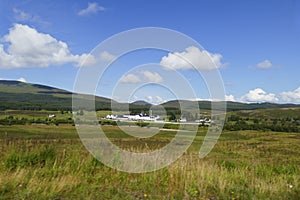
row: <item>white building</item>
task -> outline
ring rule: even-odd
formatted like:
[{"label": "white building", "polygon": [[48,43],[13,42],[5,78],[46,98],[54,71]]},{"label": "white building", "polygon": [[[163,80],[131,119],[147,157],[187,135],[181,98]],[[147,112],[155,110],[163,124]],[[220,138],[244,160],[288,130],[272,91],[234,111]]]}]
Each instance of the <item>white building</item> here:
[{"label": "white building", "polygon": [[54,114],[50,114],[49,113],[48,118],[53,118],[57,116]]},{"label": "white building", "polygon": [[143,114],[138,114],[140,115],[123,115],[119,116],[115,115],[108,115],[107,114],[106,119],[115,120],[125,121],[123,120],[131,121],[157,121],[155,120],[161,121],[160,116],[151,116]]}]

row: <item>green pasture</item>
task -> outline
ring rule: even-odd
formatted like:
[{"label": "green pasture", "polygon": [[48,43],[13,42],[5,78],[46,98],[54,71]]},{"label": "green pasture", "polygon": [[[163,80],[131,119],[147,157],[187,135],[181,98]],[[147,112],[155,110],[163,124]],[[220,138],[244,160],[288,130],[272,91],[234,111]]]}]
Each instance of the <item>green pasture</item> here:
[{"label": "green pasture", "polygon": [[[35,124],[25,125],[0,126],[0,199],[300,199],[300,133],[287,133],[251,131],[224,131],[211,153],[203,159],[199,158],[198,153],[205,135],[205,128],[198,133],[188,151],[176,161],[167,167],[154,172],[142,173],[131,173],[121,172],[107,167],[93,157],[85,148],[81,142],[74,126],[70,125],[48,125]],[[107,137],[122,149],[142,151],[147,147],[147,151],[163,147],[175,136],[176,131],[161,131],[155,136],[148,138],[137,138],[127,135],[116,126],[102,126]]]}]

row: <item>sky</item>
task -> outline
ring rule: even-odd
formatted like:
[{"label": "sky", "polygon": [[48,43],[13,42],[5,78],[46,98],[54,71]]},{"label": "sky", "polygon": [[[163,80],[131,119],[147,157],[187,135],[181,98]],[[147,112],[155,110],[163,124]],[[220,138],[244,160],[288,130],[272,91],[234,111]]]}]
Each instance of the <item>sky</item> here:
[{"label": "sky", "polygon": [[[107,97],[120,101],[127,101],[144,100],[156,104],[175,98],[215,100],[207,84],[214,84],[214,81],[206,81],[202,74],[219,73],[224,87],[224,99],[233,101],[250,102],[300,103],[300,1],[292,0],[266,0],[262,1],[218,0],[194,0],[186,1],[156,0],[148,1],[130,0],[126,1],[106,0],[92,1],[24,0],[0,0],[0,79],[17,80],[25,82],[48,85],[72,91],[77,80],[78,74],[83,69],[98,69],[109,63],[109,67],[101,76],[94,94]],[[129,52],[121,56],[116,56],[116,52],[105,50],[98,52],[99,45],[116,34],[133,29],[146,27],[157,27],[176,31],[189,37],[201,45],[187,45],[175,51],[167,51],[159,49],[143,49]],[[86,83],[90,81],[87,76]]]}]

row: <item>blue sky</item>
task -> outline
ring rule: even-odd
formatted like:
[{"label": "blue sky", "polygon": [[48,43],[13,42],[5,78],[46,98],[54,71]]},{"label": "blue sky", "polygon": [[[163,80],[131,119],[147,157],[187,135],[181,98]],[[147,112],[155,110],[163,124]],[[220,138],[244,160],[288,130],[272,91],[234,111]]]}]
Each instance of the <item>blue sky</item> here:
[{"label": "blue sky", "polygon": [[[1,0],[0,8],[0,79],[21,79],[26,82],[45,84],[65,89],[72,90],[79,66],[92,50],[100,43],[111,36],[120,32],[135,28],[150,27],[162,27],[178,31],[192,38],[202,45],[208,56],[215,57],[216,68],[220,71],[228,100],[248,102],[258,102],[267,101],[283,103],[287,102],[300,103],[300,61],[300,1],[291,0],[281,1],[277,0],[255,1],[222,0],[160,1],[140,1],[136,0],[124,1],[105,0],[99,1],[60,1],[46,0],[42,1],[34,0],[21,1],[15,0]],[[178,60],[173,61],[167,52],[152,50],[144,50],[140,52],[133,52],[120,58],[114,62],[101,82],[97,91],[98,95],[119,98],[111,92],[118,82],[127,85],[150,81],[156,83],[140,89],[137,93],[130,96],[130,100],[141,99],[157,103],[174,98],[172,94],[164,88],[159,89],[159,85],[164,83],[164,76],[167,72],[161,69],[153,70],[149,66],[134,73],[133,69],[137,66],[147,63],[155,63],[162,64],[162,58],[166,57],[168,64],[174,64],[175,68],[186,78],[196,92],[196,99],[208,99],[212,98],[205,89],[205,83],[193,70],[179,65]],[[191,49],[183,49],[177,53],[197,58],[204,52]],[[114,59],[113,54],[107,52],[106,58]]]}]

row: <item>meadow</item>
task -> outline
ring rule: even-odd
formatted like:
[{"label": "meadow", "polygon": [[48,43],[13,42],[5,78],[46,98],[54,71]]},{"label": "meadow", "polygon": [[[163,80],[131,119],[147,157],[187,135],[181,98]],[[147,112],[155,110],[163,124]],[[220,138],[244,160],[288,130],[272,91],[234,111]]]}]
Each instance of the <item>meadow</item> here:
[{"label": "meadow", "polygon": [[[55,125],[30,124],[26,125],[0,125],[0,199],[300,199],[300,133],[291,133],[263,131],[224,131],[212,152],[203,159],[199,159],[198,153],[206,132],[206,128],[200,129],[193,143],[183,156],[167,167],[154,172],[142,173],[125,173],[107,167],[93,157],[85,148],[78,137],[75,127],[69,124]],[[102,126],[105,133],[110,140],[124,149],[135,149],[143,151],[144,148],[153,149],[166,145],[174,137],[175,131],[162,131],[157,135],[150,138],[137,139],[126,135],[116,126]]]}]

